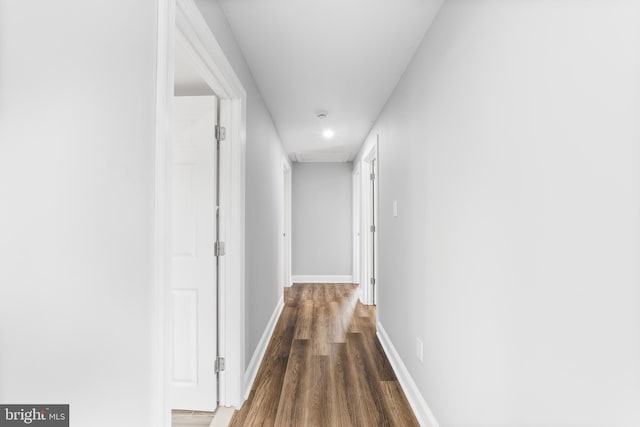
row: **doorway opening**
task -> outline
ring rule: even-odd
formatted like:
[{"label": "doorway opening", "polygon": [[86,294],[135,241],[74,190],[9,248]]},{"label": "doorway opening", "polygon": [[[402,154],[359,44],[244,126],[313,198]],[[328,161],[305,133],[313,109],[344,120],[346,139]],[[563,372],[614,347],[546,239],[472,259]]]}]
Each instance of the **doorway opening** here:
[{"label": "doorway opening", "polygon": [[166,427],[171,426],[171,409],[210,411],[219,406],[241,407],[244,373],[244,255],[245,140],[246,92],[193,0],[162,0],[159,5],[158,24],[158,65],[156,119],[156,186],[155,227],[156,245],[154,341],[153,369],[156,374],[152,407],[163,409],[154,413],[154,425]]},{"label": "doorway opening", "polygon": [[[362,266],[361,255],[361,180],[361,172],[360,164],[357,163],[352,173],[352,180],[353,212],[352,210],[353,218],[352,222],[353,250],[352,259],[353,283],[359,285],[363,285],[360,279]],[[360,286],[360,300],[365,301],[362,293],[362,287]]]},{"label": "doorway opening", "polygon": [[362,241],[363,246],[362,255],[362,271],[361,284],[363,299],[363,303],[367,305],[377,305],[378,273],[378,179],[378,149],[379,135],[377,135],[376,142],[363,158],[362,163],[362,183],[360,196],[361,200],[362,223],[364,227],[362,231],[363,236]]}]

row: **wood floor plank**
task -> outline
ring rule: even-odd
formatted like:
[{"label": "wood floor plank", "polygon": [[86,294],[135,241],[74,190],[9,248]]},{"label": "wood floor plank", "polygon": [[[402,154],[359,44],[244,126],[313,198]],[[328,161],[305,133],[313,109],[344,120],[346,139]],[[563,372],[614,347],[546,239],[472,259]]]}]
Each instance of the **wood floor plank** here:
[{"label": "wood floor plank", "polygon": [[246,425],[245,420],[246,422],[246,417],[248,413],[252,406],[253,400],[255,396],[255,391],[251,391],[248,398],[245,402],[240,410],[235,412],[230,422],[229,427],[241,427]]},{"label": "wood floor plank", "polygon": [[312,287],[312,291],[311,298],[314,302],[316,304],[321,304],[326,303],[326,290],[327,284],[313,284]]},{"label": "wood floor plank", "polygon": [[312,300],[313,290],[313,284],[310,284],[306,285],[298,285],[300,288],[301,292],[300,297],[300,301],[305,300]]},{"label": "wood floor plank", "polygon": [[347,361],[345,343],[334,343],[330,345],[330,356],[329,360],[330,364],[329,375],[329,394],[328,411],[331,415],[331,425],[338,427],[350,427],[356,425],[358,417],[357,410],[354,404],[350,404],[350,400],[347,399],[347,385],[344,365]]},{"label": "wood floor plank", "polygon": [[351,290],[350,285],[342,284],[344,285],[337,285],[335,289],[336,298],[347,297],[351,296]]},{"label": "wood floor plank", "polygon": [[294,333],[297,322],[297,317],[298,309],[293,306],[286,306],[283,310],[274,330],[273,336],[267,348],[263,361],[260,366],[252,387],[252,391],[256,389],[257,385],[265,381],[271,373],[274,363],[280,358],[285,358],[289,356]]},{"label": "wood floor plank", "polygon": [[297,291],[297,287],[295,284],[290,287],[288,287],[284,288],[284,301],[285,305],[295,304],[297,302],[295,298],[299,297],[299,293]]},{"label": "wood floor plank", "polygon": [[328,305],[322,302],[314,301],[312,330],[311,332],[312,336],[311,339],[313,350],[312,349],[314,355],[324,355],[328,356],[329,354],[329,309]]},{"label": "wood floor plank", "polygon": [[341,312],[340,313],[342,327],[345,333],[349,331],[355,309],[355,305],[349,297],[340,297],[338,300]]},{"label": "wood floor plank", "polygon": [[270,371],[270,375],[266,376],[262,382],[256,388],[254,397],[244,421],[245,425],[271,427],[275,426],[276,417],[279,405],[282,388],[288,363],[288,358],[279,357],[271,364],[273,367]]},{"label": "wood floor plank", "polygon": [[390,411],[390,415],[393,420],[393,425],[401,427],[419,427],[419,424],[413,412],[406,409],[410,405],[400,385],[397,381],[382,381],[381,385],[384,397]]},{"label": "wood floor plank", "polygon": [[314,304],[312,300],[304,300],[306,301],[301,301],[298,310],[298,316],[297,323],[295,328],[294,339],[311,339],[311,334],[313,322]]},{"label": "wood floor plank", "polygon": [[333,301],[337,301],[336,292],[336,287],[341,285],[333,284],[327,284],[327,285],[325,289],[325,298],[328,303],[329,303]]},{"label": "wood floor plank", "polygon": [[362,316],[359,308],[360,304],[359,301],[351,317],[349,326],[348,328],[348,332],[353,333],[362,333],[366,332],[366,329],[369,324],[369,320],[368,317]]},{"label": "wood floor plank", "polygon": [[366,384],[372,398],[369,403],[375,406],[376,421],[378,426],[388,426],[392,425],[392,420],[389,413],[389,409],[384,398],[376,366],[374,364],[373,356],[370,348],[366,345],[366,341],[363,334],[349,334],[347,341],[350,345],[349,347],[352,352],[352,360],[357,361],[358,368],[364,369],[364,376],[359,377],[364,379],[363,386]]},{"label": "wood floor plank", "polygon": [[298,308],[296,307],[289,306],[284,308],[281,315],[282,323],[278,325],[278,334],[273,336],[273,352],[268,354],[272,354],[278,357],[288,357],[290,350],[297,322],[298,314]]},{"label": "wood floor plank", "polygon": [[363,334],[363,337],[366,341],[366,346],[372,354],[374,365],[376,368],[379,381],[397,381],[397,378],[380,342],[376,335],[375,328],[369,327],[369,330]]},{"label": "wood floor plank", "polygon": [[311,383],[310,361],[311,357],[311,346],[309,340],[294,340],[292,344],[289,360],[284,378],[275,424],[277,426],[292,426],[296,425],[305,426],[307,421],[308,406]]},{"label": "wood floor plank", "polygon": [[342,308],[340,305],[340,303],[334,300],[328,303],[328,343],[338,343],[345,342],[345,334],[346,330],[343,323],[343,319],[341,313]]},{"label": "wood floor plank", "polygon": [[329,356],[312,356],[311,361],[312,380],[311,378],[312,389],[310,395],[307,420],[307,425],[313,427],[322,427],[334,425],[331,420],[330,413],[327,409],[329,408]]},{"label": "wood floor plank", "polygon": [[[359,425],[383,426],[388,424],[381,422],[386,420],[387,416],[379,412],[381,408],[379,404],[379,399],[372,395],[372,390],[369,386],[369,376],[373,376],[376,382],[378,377],[374,373],[368,372],[368,368],[365,363],[365,358],[360,348],[362,339],[362,333],[347,333],[346,341],[347,357],[348,364],[346,364],[347,378],[349,382],[355,390],[359,415],[358,420]],[[360,423],[364,421],[364,425]]]},{"label": "wood floor plank", "polygon": [[285,306],[278,321],[255,380],[249,398],[240,410],[236,412],[230,425],[234,427],[249,426],[287,427],[292,426],[362,427],[381,426],[414,426],[418,424],[376,335],[376,311],[374,306],[363,306],[358,300],[359,287],[353,285],[333,284],[296,284],[285,291]]}]

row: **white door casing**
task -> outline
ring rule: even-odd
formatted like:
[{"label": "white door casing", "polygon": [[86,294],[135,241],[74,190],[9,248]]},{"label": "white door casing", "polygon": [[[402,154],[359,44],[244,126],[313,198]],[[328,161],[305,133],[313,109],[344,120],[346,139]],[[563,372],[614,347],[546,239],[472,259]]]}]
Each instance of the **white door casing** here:
[{"label": "white door casing", "polygon": [[283,169],[283,221],[283,258],[284,262],[283,267],[283,283],[285,287],[291,286],[291,205],[291,181],[292,177],[291,172],[291,168],[288,163],[285,162]]},{"label": "white door casing", "polygon": [[360,193],[361,193],[360,168],[359,163],[354,169],[352,175],[353,187],[352,185],[353,207],[353,224],[352,228],[353,240],[353,252],[352,259],[353,265],[352,269],[353,273],[353,283],[361,284],[360,276],[361,264],[360,256],[361,248],[361,223],[360,219],[361,213],[361,200]]},{"label": "white door casing", "polygon": [[172,253],[171,230],[172,201],[172,171],[174,63],[174,43],[182,43],[190,55],[195,67],[220,100],[220,122],[226,129],[226,141],[220,148],[220,228],[218,238],[226,242],[226,255],[219,260],[219,314],[218,353],[226,357],[226,369],[218,374],[219,390],[219,405],[240,408],[244,400],[243,393],[245,389],[244,273],[245,247],[244,227],[245,209],[246,107],[246,91],[197,6],[193,0],[160,0],[158,7],[155,162],[155,207],[153,228],[155,240],[154,291],[152,295],[154,305],[151,366],[152,378],[151,412],[154,426],[171,427],[171,399],[173,360],[172,347]]},{"label": "white door casing", "polygon": [[174,134],[172,156],[172,285],[171,299],[172,309],[172,352],[173,356],[171,400],[172,409],[211,411],[217,407],[217,387],[215,371],[216,347],[216,265],[214,247],[216,240],[216,150],[215,131],[217,99],[213,96],[175,97],[174,102]]},{"label": "white door casing", "polygon": [[[377,289],[379,284],[377,270],[378,259],[377,250],[377,246],[379,229],[378,218],[378,183],[379,179],[378,172],[378,147],[379,135],[376,142],[369,151],[363,158],[361,166],[361,191],[362,245],[363,243],[361,254],[362,267],[361,288],[363,303],[369,305],[377,304]],[[371,279],[375,280],[374,286]],[[370,179],[373,173],[374,179]],[[373,226],[375,231],[371,230]]]}]

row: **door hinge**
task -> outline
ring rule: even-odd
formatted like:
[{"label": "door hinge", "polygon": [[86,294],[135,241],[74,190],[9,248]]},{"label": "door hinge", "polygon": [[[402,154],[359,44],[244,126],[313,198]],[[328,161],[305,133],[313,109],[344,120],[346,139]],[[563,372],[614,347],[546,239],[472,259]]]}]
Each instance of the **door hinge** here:
[{"label": "door hinge", "polygon": [[370,280],[371,285],[375,285],[376,281],[376,279],[372,277]]},{"label": "door hinge", "polygon": [[215,256],[221,256],[225,255],[225,242],[221,241],[216,241],[214,245],[214,248]]},{"label": "door hinge", "polygon": [[215,136],[217,141],[224,141],[226,138],[226,128],[218,125],[216,125],[215,130]]},{"label": "door hinge", "polygon": [[221,372],[225,370],[225,358],[223,357],[217,357],[215,361],[215,373],[217,373]]},{"label": "door hinge", "polygon": [[375,173],[371,173],[370,176],[370,180],[375,180]]},{"label": "door hinge", "polygon": [[375,225],[371,225],[370,227],[370,231],[373,232],[377,231],[376,230],[376,229]]}]

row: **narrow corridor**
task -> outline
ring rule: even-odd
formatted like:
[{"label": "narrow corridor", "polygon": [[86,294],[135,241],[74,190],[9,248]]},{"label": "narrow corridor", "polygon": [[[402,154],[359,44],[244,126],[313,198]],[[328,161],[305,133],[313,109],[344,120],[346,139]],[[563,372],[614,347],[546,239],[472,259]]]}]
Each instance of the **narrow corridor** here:
[{"label": "narrow corridor", "polygon": [[285,306],[279,319],[248,399],[240,411],[235,414],[230,426],[418,426],[417,421],[376,336],[375,307],[362,305],[357,299],[357,285],[341,284],[296,284],[285,290]]}]

